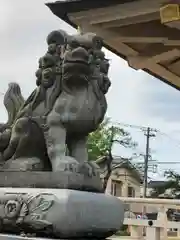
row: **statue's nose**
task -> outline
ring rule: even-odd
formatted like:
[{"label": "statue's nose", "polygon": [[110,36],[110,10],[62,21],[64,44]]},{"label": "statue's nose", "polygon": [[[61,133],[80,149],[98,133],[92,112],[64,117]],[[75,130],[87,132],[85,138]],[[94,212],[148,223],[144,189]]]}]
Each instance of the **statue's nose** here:
[{"label": "statue's nose", "polygon": [[88,53],[85,48],[81,47],[79,47],[75,49],[72,51],[72,56],[73,58],[81,61],[89,63],[88,62],[89,57]]}]

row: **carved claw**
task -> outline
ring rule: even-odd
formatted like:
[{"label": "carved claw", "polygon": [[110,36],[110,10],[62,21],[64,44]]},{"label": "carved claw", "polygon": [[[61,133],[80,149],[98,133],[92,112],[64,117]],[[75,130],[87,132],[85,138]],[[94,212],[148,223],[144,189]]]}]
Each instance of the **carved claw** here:
[{"label": "carved claw", "polygon": [[83,174],[88,176],[89,177],[97,176],[98,174],[97,167],[91,162],[87,162],[83,163],[81,166],[80,164],[79,171],[80,173],[84,173]]}]

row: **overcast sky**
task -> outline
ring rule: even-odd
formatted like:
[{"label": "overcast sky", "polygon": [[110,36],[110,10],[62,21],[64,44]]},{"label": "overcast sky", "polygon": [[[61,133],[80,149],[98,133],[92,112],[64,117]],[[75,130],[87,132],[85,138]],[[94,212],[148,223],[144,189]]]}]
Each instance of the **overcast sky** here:
[{"label": "overcast sky", "polygon": [[[153,152],[153,158],[162,162],[179,161],[179,164],[174,165],[170,164],[165,165],[161,164],[159,167],[160,172],[165,169],[169,168],[178,170],[180,172],[180,92],[167,85],[147,74],[141,71],[136,71],[128,67],[127,63],[115,55],[106,50],[107,57],[111,60],[110,77],[112,82],[112,86],[107,96],[109,105],[107,114],[111,118],[113,122],[121,122],[136,125],[150,126],[159,130],[165,134],[156,133],[158,135],[149,142]],[[72,34],[76,32],[75,30],[52,14],[48,8],[43,4],[48,1],[40,0],[33,1],[21,0],[0,0],[0,37],[1,41],[0,48],[0,92],[5,93],[9,82],[15,81],[21,84],[23,96],[27,97],[35,87],[35,78],[34,73],[37,68],[38,58],[44,54],[47,48],[45,40],[48,33],[53,30],[59,29],[63,29]],[[127,128],[132,134],[135,140],[139,142],[138,152],[145,152],[145,138],[142,131],[137,129]],[[0,113],[0,121],[4,123],[7,119],[7,115],[4,107],[2,103],[3,99],[1,94]],[[117,146],[114,150],[114,155],[123,155],[130,154]],[[157,174],[152,177],[157,177],[163,174]]]}]

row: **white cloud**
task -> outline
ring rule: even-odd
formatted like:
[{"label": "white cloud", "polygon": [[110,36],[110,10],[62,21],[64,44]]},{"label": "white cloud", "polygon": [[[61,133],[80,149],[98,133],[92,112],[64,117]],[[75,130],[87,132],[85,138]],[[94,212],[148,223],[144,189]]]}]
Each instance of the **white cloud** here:
[{"label": "white cloud", "polygon": [[6,0],[1,0],[0,3],[0,36],[2,36],[4,32],[5,33],[6,33],[8,28],[9,28],[11,21],[10,22],[10,17],[12,13],[12,8],[10,3]]}]

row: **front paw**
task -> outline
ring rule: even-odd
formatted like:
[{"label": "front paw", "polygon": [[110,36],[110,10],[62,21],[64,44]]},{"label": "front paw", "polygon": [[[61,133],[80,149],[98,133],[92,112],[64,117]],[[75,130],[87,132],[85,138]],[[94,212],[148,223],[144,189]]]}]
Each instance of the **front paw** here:
[{"label": "front paw", "polygon": [[55,172],[60,171],[71,172],[78,173],[78,165],[79,165],[77,161],[73,158],[68,156],[66,156],[64,157],[60,159],[61,158],[54,159],[53,164],[54,164],[53,167],[53,171]]},{"label": "front paw", "polygon": [[79,172],[89,177],[97,176],[99,175],[98,172],[98,166],[92,162],[84,162],[84,163],[79,165]]}]

